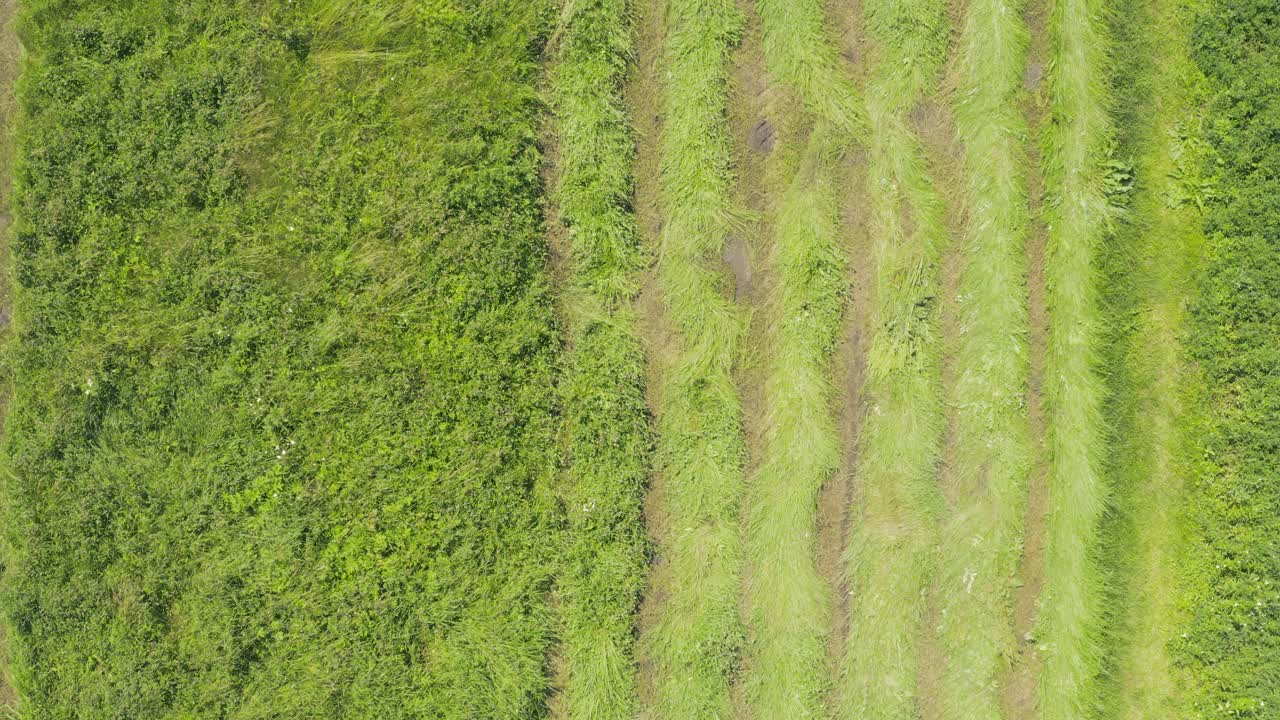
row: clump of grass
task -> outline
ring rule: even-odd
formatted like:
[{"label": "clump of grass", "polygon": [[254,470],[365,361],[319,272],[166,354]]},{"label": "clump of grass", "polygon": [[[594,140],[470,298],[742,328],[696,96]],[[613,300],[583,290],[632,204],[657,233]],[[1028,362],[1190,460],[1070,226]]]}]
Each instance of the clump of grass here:
[{"label": "clump of grass", "polygon": [[1105,436],[1102,413],[1103,387],[1097,366],[1100,306],[1096,255],[1113,213],[1106,189],[1108,150],[1112,133],[1104,75],[1107,41],[1098,0],[1054,0],[1048,22],[1051,62],[1047,77],[1049,116],[1043,140],[1047,237],[1045,268],[1049,329],[1044,382],[1047,417],[1050,507],[1047,520],[1046,577],[1036,635],[1044,659],[1038,697],[1044,720],[1085,720],[1097,716],[1097,677],[1101,664],[1102,581],[1099,560],[1099,526],[1107,501],[1107,485],[1102,469]]},{"label": "clump of grass", "polygon": [[738,609],[742,557],[739,523],[745,456],[741,402],[732,375],[745,323],[722,289],[723,274],[716,267],[734,215],[730,197],[733,179],[727,120],[729,54],[740,36],[743,19],[733,0],[672,0],[667,7],[667,32],[663,54],[666,82],[663,102],[665,123],[660,143],[660,200],[665,219],[658,264],[658,281],[677,335],[675,357],[661,388],[657,457],[669,530],[660,547],[666,566],[659,581],[665,591],[656,622],[645,641],[656,670],[656,711],[660,717],[727,718],[731,712],[731,688],[743,635]]},{"label": "clump of grass", "polygon": [[634,614],[644,582],[648,544],[641,509],[649,467],[649,431],[644,393],[645,365],[631,302],[638,288],[637,276],[644,263],[631,201],[633,196],[634,144],[622,91],[632,53],[632,8],[629,0],[581,0],[566,6],[551,84],[559,138],[559,174],[556,198],[569,237],[571,270],[563,300],[569,334],[562,391],[566,461],[564,494],[568,524],[564,563],[559,579],[562,654],[565,662],[564,716],[573,720],[630,719],[635,713]]},{"label": "clump of grass", "polygon": [[839,243],[835,161],[860,127],[861,103],[851,81],[839,72],[835,48],[824,38],[822,3],[764,0],[756,4],[763,23],[766,66],[771,75],[798,95],[817,123],[801,153],[785,147],[776,151],[773,176],[785,178],[776,223],[778,236],[772,259],[778,280],[771,306],[771,362],[766,380],[763,460],[749,487],[746,539],[747,558],[752,567],[748,592],[752,628],[746,687],[748,707],[755,718],[813,718],[826,716],[824,697],[830,685],[826,663],[826,639],[830,631],[830,594],[814,563],[817,494],[839,464],[840,444],[831,408],[833,391],[828,364],[839,330],[847,287],[845,259]]},{"label": "clump of grass", "polygon": [[975,0],[967,5],[960,35],[954,116],[963,151],[966,218],[959,300],[959,341],[954,362],[957,373],[948,398],[954,410],[954,480],[957,499],[942,527],[939,576],[940,640],[946,663],[942,674],[941,701],[945,717],[970,720],[999,720],[1001,715],[998,679],[1013,649],[1012,580],[1020,557],[1031,452],[1028,418],[1024,402],[1029,366],[1029,326],[1024,245],[1028,227],[1025,183],[1026,127],[1019,101],[1028,37],[1023,21],[1021,1]]},{"label": "clump of grass", "polygon": [[851,79],[840,70],[837,48],[828,40],[823,3],[812,0],[757,0],[756,5],[764,29],[763,46],[770,74],[794,90],[810,113],[829,124],[836,133],[843,134],[845,140],[865,137],[866,115],[862,99]]},{"label": "clump of grass", "polygon": [[858,474],[863,498],[855,513],[845,561],[850,587],[850,630],[842,667],[840,718],[916,718],[917,643],[926,587],[932,575],[940,497],[936,483],[943,424],[940,335],[937,302],[940,291],[940,253],[946,238],[941,202],[929,176],[921,144],[910,127],[909,112],[935,87],[946,46],[945,4],[936,0],[874,1],[865,3],[866,31],[876,47],[866,94],[869,122],[869,188],[876,262],[873,328],[867,360],[867,406]]}]

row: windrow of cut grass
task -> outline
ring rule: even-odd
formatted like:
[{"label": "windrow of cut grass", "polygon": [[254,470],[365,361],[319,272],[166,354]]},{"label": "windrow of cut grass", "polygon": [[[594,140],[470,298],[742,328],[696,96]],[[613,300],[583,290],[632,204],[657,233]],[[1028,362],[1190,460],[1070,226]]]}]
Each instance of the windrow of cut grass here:
[{"label": "windrow of cut grass", "polygon": [[1029,369],[1029,321],[1025,242],[1028,230],[1025,166],[1028,159],[1027,130],[1021,106],[1028,33],[1023,20],[1023,2],[973,0],[967,4],[959,39],[954,116],[963,154],[965,221],[958,298],[958,343],[954,359],[955,377],[947,399],[954,409],[953,502],[941,531],[939,580],[940,642],[945,661],[941,686],[942,715],[950,720],[998,720],[1001,716],[999,680],[1013,650],[1013,583],[1021,552],[1031,453],[1030,425],[1025,400]]},{"label": "windrow of cut grass", "polygon": [[935,91],[947,44],[946,4],[937,0],[869,0],[864,3],[865,29],[872,45],[866,94],[870,130],[868,175],[875,268],[872,326],[865,385],[866,407],[858,472],[860,503],[854,511],[845,562],[850,591],[850,628],[841,668],[838,718],[905,719],[918,717],[918,645],[927,587],[932,577],[941,498],[937,484],[943,425],[940,328],[937,307],[941,289],[940,255],[946,240],[942,202],[933,186],[920,140],[910,121],[910,113],[927,94]]},{"label": "windrow of cut grass", "polygon": [[1045,582],[1035,634],[1043,659],[1038,695],[1042,720],[1088,720],[1098,715],[1098,677],[1102,661],[1102,581],[1100,561],[1100,522],[1107,504],[1107,483],[1102,464],[1106,437],[1102,412],[1104,390],[1098,367],[1100,320],[1098,252],[1115,214],[1107,190],[1112,177],[1109,153],[1112,131],[1105,80],[1107,49],[1103,0],[1052,0],[1049,18],[1050,62],[1047,74],[1048,117],[1043,139],[1043,169],[1046,197],[1046,300],[1049,323],[1044,378],[1049,474],[1049,508],[1046,526]]},{"label": "windrow of cut grass", "polygon": [[548,604],[560,532],[555,498],[557,334],[548,282],[541,205],[541,48],[554,18],[548,3],[510,0],[426,4],[395,0],[140,0],[124,3],[24,1],[13,252],[16,342],[6,356],[15,392],[6,423],[0,489],[5,554],[0,586],[24,717],[31,720],[134,718],[512,718],[544,717],[553,617]]},{"label": "windrow of cut grass", "polygon": [[830,688],[827,647],[831,619],[830,590],[816,567],[817,496],[840,462],[841,449],[832,406],[834,392],[828,363],[839,334],[848,287],[846,264],[840,240],[836,168],[841,153],[860,130],[860,100],[851,80],[838,68],[835,49],[825,37],[822,2],[762,0],[756,4],[762,21],[766,67],[779,84],[797,94],[809,111],[788,124],[813,124],[804,147],[784,146],[775,151],[770,174],[781,188],[776,221],[777,235],[771,259],[777,283],[769,308],[769,363],[764,392],[764,433],[762,459],[749,487],[745,541],[749,572],[750,641],[745,683],[749,713],[755,718],[818,718],[827,716],[826,695]]},{"label": "windrow of cut grass", "polygon": [[560,653],[564,662],[563,716],[571,720],[630,720],[636,713],[635,614],[647,571],[648,541],[643,522],[643,500],[648,477],[650,441],[645,393],[645,362],[632,301],[638,290],[638,275],[645,263],[633,210],[635,151],[623,91],[633,50],[633,9],[629,0],[581,0],[570,4],[561,25],[551,85],[559,141],[557,202],[568,236],[570,272],[561,299],[568,326],[561,402],[566,459],[564,496],[567,525],[565,556],[558,584],[561,625]]},{"label": "windrow of cut grass", "polygon": [[676,334],[673,359],[660,388],[657,461],[667,533],[660,541],[661,573],[653,582],[662,592],[654,625],[642,639],[655,670],[655,714],[665,718],[729,718],[732,712],[731,687],[744,635],[738,608],[742,563],[739,514],[744,486],[745,447],[742,404],[734,381],[734,368],[746,322],[726,292],[719,256],[733,225],[731,146],[728,130],[728,62],[745,22],[734,0],[671,0],[666,7],[666,34],[662,55],[665,83],[662,102],[664,123],[660,140],[659,201],[664,218],[656,277]]}]

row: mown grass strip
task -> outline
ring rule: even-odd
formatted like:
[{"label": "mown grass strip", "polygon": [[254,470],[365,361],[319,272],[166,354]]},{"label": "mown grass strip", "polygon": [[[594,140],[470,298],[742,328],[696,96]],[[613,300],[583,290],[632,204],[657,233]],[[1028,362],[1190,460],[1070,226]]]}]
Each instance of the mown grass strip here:
[{"label": "mown grass strip", "polygon": [[1182,631],[1189,614],[1178,606],[1178,577],[1185,558],[1189,524],[1183,516],[1193,472],[1195,397],[1203,394],[1202,378],[1189,363],[1183,342],[1188,336],[1188,311],[1205,251],[1202,208],[1206,199],[1201,166],[1207,146],[1201,136],[1203,79],[1190,56],[1191,3],[1181,0],[1121,0],[1113,21],[1116,55],[1127,59],[1116,75],[1118,145],[1133,156],[1135,181],[1130,215],[1103,256],[1105,276],[1104,305],[1111,331],[1105,361],[1108,372],[1107,420],[1112,429],[1114,501],[1104,525],[1113,617],[1106,640],[1111,656],[1103,692],[1104,717],[1120,720],[1149,720],[1185,716],[1187,673],[1176,664],[1171,645]]},{"label": "mown grass strip", "polygon": [[1049,326],[1044,380],[1049,468],[1049,508],[1046,529],[1046,577],[1036,635],[1044,659],[1038,694],[1043,720],[1087,720],[1097,715],[1102,648],[1100,643],[1102,582],[1099,560],[1099,524],[1107,502],[1107,484],[1101,468],[1105,439],[1102,413],[1103,385],[1097,368],[1100,312],[1097,253],[1113,214],[1107,192],[1109,149],[1112,132],[1104,80],[1107,44],[1102,0],[1053,0],[1048,23],[1051,62],[1047,73],[1049,112],[1043,143],[1047,238],[1045,272]]},{"label": "mown grass strip", "polygon": [[954,466],[955,502],[941,531],[939,580],[940,640],[946,662],[941,684],[943,717],[956,720],[998,720],[1001,716],[998,680],[1013,650],[1012,583],[1021,553],[1027,486],[1031,464],[1030,429],[1025,400],[1029,368],[1029,318],[1024,245],[1028,228],[1025,175],[1027,132],[1020,101],[1028,37],[1020,1],[974,0],[967,4],[960,35],[954,115],[963,153],[966,220],[962,248],[955,378],[947,399],[954,409]]},{"label": "mown grass strip", "polygon": [[567,318],[568,336],[562,396],[567,468],[564,492],[568,526],[564,565],[559,578],[562,658],[565,664],[563,716],[571,720],[630,720],[636,712],[634,641],[636,609],[647,570],[647,540],[641,511],[649,466],[649,432],[645,394],[645,362],[631,302],[638,289],[638,274],[644,263],[632,203],[634,184],[634,139],[627,119],[623,88],[632,54],[632,8],[629,0],[579,0],[566,5],[551,85],[559,138],[559,177],[555,197],[570,241],[570,272],[562,303]]},{"label": "mown grass strip", "polygon": [[867,356],[866,414],[858,473],[862,501],[855,512],[845,561],[850,588],[850,629],[843,660],[838,716],[842,718],[917,718],[918,637],[925,604],[925,591],[932,576],[940,501],[937,476],[943,426],[940,334],[937,301],[940,291],[940,254],[946,239],[942,205],[930,178],[921,144],[910,123],[910,111],[935,88],[946,46],[945,4],[936,0],[871,0],[864,5],[866,31],[875,48],[866,93],[870,131],[868,176],[875,263],[872,336]]},{"label": "mown grass strip", "polygon": [[665,219],[657,271],[660,288],[677,335],[675,357],[661,388],[657,457],[669,530],[660,547],[666,571],[657,582],[665,589],[655,623],[646,641],[655,666],[657,716],[677,718],[729,718],[732,710],[730,688],[744,635],[738,611],[742,559],[739,514],[744,482],[745,447],[741,401],[734,382],[733,372],[744,327],[743,317],[723,290],[718,258],[733,222],[731,148],[727,122],[729,57],[742,31],[743,19],[733,0],[671,0],[666,6],[664,125],[660,142],[659,200]]},{"label": "mown grass strip", "polygon": [[815,567],[817,495],[840,462],[840,439],[834,423],[829,362],[839,331],[847,289],[846,264],[840,246],[835,166],[841,151],[861,128],[861,105],[854,84],[839,71],[835,49],[824,36],[824,14],[821,2],[762,0],[756,4],[763,28],[766,66],[771,76],[797,94],[809,111],[788,124],[816,122],[803,149],[786,146],[775,151],[773,177],[783,179],[776,224],[777,238],[772,258],[778,284],[770,308],[770,367],[766,378],[763,458],[749,486],[745,553],[751,568],[748,601],[751,611],[751,639],[746,681],[748,709],[755,718],[817,718],[826,716],[825,696],[830,687],[826,644],[830,629],[830,591]]}]

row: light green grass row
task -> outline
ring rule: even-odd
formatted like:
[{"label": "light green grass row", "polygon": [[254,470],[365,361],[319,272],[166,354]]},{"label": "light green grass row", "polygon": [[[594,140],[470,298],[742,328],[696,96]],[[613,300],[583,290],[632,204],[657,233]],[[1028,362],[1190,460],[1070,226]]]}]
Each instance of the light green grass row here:
[{"label": "light green grass row", "polygon": [[861,102],[851,80],[838,69],[835,49],[825,37],[823,3],[812,0],[762,0],[756,4],[762,22],[766,68],[778,84],[794,92],[809,111],[797,119],[803,124],[818,122],[803,147],[782,145],[771,160],[770,175],[780,194],[776,220],[776,246],[770,261],[778,281],[770,307],[770,365],[766,381],[763,458],[749,488],[746,550],[751,569],[748,590],[751,635],[746,680],[747,701],[752,718],[826,718],[825,698],[830,686],[826,644],[831,628],[830,590],[816,569],[817,495],[840,462],[840,440],[834,421],[829,360],[838,336],[848,286],[846,264],[839,237],[836,161],[859,125]]},{"label": "light green grass row", "polygon": [[1100,636],[1102,584],[1098,554],[1099,525],[1108,497],[1101,463],[1105,438],[1102,414],[1103,386],[1097,369],[1099,320],[1096,255],[1112,214],[1105,188],[1107,151],[1112,131],[1104,82],[1106,41],[1102,0],[1054,0],[1048,24],[1051,58],[1048,74],[1049,116],[1044,138],[1047,241],[1045,267],[1049,329],[1045,374],[1049,468],[1049,510],[1047,522],[1046,577],[1036,635],[1044,660],[1038,689],[1042,720],[1088,720],[1098,713],[1097,676],[1102,662]]},{"label": "light green grass row", "polygon": [[875,46],[866,99],[870,125],[868,178],[875,263],[874,324],[867,359],[866,408],[858,473],[861,496],[847,547],[846,566],[850,590],[850,629],[843,661],[838,717],[852,720],[911,719],[918,717],[918,637],[932,571],[940,500],[936,482],[943,427],[940,330],[937,309],[940,290],[940,253],[946,238],[941,201],[932,184],[919,138],[915,135],[908,116],[921,99],[934,91],[946,47],[945,3],[934,0],[870,0],[864,4],[866,32]]},{"label": "light green grass row", "polygon": [[1020,103],[1028,37],[1020,1],[974,0],[966,6],[959,42],[954,117],[963,152],[966,219],[959,293],[959,340],[954,361],[957,372],[947,400],[954,409],[954,477],[956,499],[942,530],[939,567],[940,641],[945,660],[941,689],[943,716],[949,720],[999,720],[1001,713],[998,681],[1013,651],[1012,584],[1021,552],[1030,461],[1030,431],[1025,399],[1029,365],[1029,324],[1024,245],[1028,227],[1025,176],[1027,132]]},{"label": "light green grass row", "polygon": [[677,335],[674,361],[661,387],[658,462],[663,479],[667,532],[662,543],[663,574],[656,580],[663,592],[656,622],[644,640],[655,670],[655,717],[714,719],[731,717],[731,685],[744,633],[738,610],[742,560],[739,513],[744,483],[745,448],[741,402],[732,375],[744,326],[743,318],[725,292],[718,259],[733,222],[731,148],[727,120],[729,56],[741,33],[743,19],[734,0],[671,0],[666,7],[664,126],[660,143],[659,197],[664,218],[657,278]]},{"label": "light green grass row", "polygon": [[568,4],[562,21],[551,86],[560,144],[557,201],[569,238],[571,271],[563,302],[569,338],[562,391],[566,460],[564,496],[568,535],[560,578],[561,652],[564,664],[563,717],[573,720],[628,720],[635,716],[637,699],[634,654],[635,612],[647,570],[647,540],[643,518],[643,500],[649,468],[649,434],[645,394],[645,363],[631,301],[638,289],[638,275],[644,263],[632,206],[635,153],[623,92],[633,48],[630,0],[580,0]]},{"label": "light green grass row", "polygon": [[867,123],[864,104],[851,78],[841,72],[837,48],[828,40],[823,3],[812,0],[757,0],[756,9],[762,21],[764,33],[763,42],[768,72],[779,82],[792,88],[810,113],[830,124],[837,133],[860,139],[865,136]]}]

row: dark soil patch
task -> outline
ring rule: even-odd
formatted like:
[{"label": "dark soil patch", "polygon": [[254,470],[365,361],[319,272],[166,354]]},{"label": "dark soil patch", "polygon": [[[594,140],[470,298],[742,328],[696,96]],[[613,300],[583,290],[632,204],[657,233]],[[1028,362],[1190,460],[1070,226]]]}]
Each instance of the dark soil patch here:
[{"label": "dark soil patch", "polygon": [[753,125],[750,135],[750,145],[752,149],[758,152],[767,153],[771,152],[774,148],[776,140],[776,134],[773,124],[767,119],[760,119]]}]

